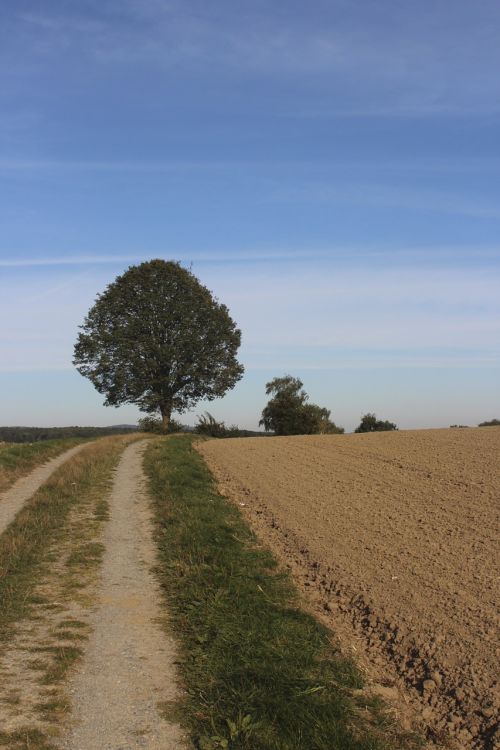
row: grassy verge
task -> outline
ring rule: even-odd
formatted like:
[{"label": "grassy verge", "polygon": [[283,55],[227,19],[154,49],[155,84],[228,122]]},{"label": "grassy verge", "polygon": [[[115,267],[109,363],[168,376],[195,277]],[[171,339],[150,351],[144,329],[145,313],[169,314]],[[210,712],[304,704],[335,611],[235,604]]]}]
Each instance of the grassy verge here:
[{"label": "grassy verge", "polygon": [[180,671],[188,696],[181,711],[195,746],[201,750],[224,748],[254,750],[386,750],[413,746],[411,737],[396,736],[378,705],[354,694],[363,684],[355,665],[340,655],[328,631],[311,616],[301,610],[288,578],[280,571],[270,553],[260,547],[236,508],[217,493],[213,480],[201,457],[193,450],[191,436],[173,436],[151,446],[145,457],[158,525],[158,540],[161,558],[159,574],[167,596],[172,625],[180,642]]},{"label": "grassy verge", "polygon": [[37,466],[82,442],[83,439],[62,439],[42,441],[32,444],[6,444],[0,445],[0,492],[4,491],[19,478],[28,473]]}]

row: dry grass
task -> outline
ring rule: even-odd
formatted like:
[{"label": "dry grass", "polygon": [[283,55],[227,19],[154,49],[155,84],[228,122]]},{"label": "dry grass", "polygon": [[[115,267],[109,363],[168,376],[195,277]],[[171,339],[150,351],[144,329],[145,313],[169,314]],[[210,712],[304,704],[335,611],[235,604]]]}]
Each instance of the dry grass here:
[{"label": "dry grass", "polygon": [[78,444],[84,442],[82,439],[69,438],[63,439],[42,441],[35,443],[0,443],[0,493],[4,492],[18,479],[27,474],[33,469]]}]

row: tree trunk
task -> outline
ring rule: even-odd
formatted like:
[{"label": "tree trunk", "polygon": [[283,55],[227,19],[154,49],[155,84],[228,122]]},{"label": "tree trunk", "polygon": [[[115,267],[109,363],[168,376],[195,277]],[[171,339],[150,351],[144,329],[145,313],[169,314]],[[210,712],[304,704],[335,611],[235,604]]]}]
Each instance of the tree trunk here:
[{"label": "tree trunk", "polygon": [[170,417],[171,415],[170,411],[163,411],[162,409],[162,429],[165,434],[166,432],[167,434],[170,421]]}]

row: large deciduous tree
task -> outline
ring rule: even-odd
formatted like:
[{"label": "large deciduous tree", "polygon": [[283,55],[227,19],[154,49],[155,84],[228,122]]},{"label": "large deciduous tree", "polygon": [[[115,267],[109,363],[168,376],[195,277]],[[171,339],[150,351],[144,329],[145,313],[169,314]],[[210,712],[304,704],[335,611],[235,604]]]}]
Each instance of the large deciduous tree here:
[{"label": "large deciduous tree", "polygon": [[81,374],[90,379],[98,392],[106,396],[104,404],[116,406],[126,403],[135,403],[144,413],[161,413],[163,428],[166,432],[173,411],[180,413],[192,407],[201,399],[212,400],[225,394],[243,375],[243,366],[235,359],[242,337],[228,311],[194,275],[176,262],[156,259],[129,268],[100,294],[84,321],[75,346],[73,363]]},{"label": "large deciduous tree", "polygon": [[336,426],[334,422],[330,420],[330,410],[308,402],[308,395],[303,389],[302,381],[289,375],[275,378],[266,384],[266,394],[271,397],[263,411],[259,424],[264,426],[266,431],[272,431],[277,435],[344,433],[343,428]]}]

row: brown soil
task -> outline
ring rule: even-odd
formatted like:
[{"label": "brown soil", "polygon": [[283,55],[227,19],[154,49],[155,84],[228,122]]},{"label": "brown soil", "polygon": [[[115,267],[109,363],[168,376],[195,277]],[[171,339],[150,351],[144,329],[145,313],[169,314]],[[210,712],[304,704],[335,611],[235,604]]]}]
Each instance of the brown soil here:
[{"label": "brown soil", "polygon": [[361,435],[234,439],[201,443],[200,449],[224,492],[240,504],[257,534],[266,541],[292,572],[313,607],[334,628],[346,649],[354,649],[372,679],[384,684],[378,691],[395,704],[401,717],[411,714],[423,727],[430,742],[443,747],[487,750],[500,749],[498,730],[499,692],[497,666],[500,653],[498,635],[498,524],[500,429],[492,428],[460,430],[435,430]]}]

